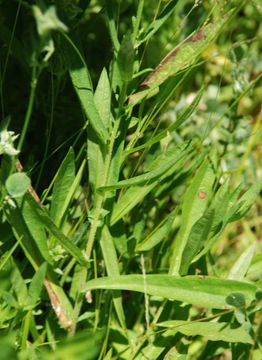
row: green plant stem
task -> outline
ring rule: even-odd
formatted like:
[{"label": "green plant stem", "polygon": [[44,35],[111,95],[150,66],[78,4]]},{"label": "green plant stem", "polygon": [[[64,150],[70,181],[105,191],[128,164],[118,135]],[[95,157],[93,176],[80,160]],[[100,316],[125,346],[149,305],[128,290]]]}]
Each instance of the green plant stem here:
[{"label": "green plant stem", "polygon": [[32,313],[31,311],[28,311],[24,318],[22,330],[22,336],[21,345],[21,349],[24,350],[27,348],[27,341],[30,328],[30,325]]},{"label": "green plant stem", "polygon": [[25,138],[27,132],[31,117],[36,91],[37,82],[38,78],[37,70],[37,66],[38,65],[34,64],[32,70],[31,88],[28,106],[27,109],[23,127],[19,140],[18,145],[18,150],[22,151],[21,150],[23,146]]}]

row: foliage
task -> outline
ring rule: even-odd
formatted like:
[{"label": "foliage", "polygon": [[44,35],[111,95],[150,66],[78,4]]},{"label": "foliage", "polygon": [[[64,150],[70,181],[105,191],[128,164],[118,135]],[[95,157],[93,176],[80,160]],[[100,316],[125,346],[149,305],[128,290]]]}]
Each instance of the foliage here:
[{"label": "foliage", "polygon": [[2,359],[197,359],[261,359],[261,198],[261,73],[261,6],[259,1],[236,1],[102,0],[13,1],[1,0],[0,5],[0,70],[1,75],[0,190],[0,252],[0,342]]}]

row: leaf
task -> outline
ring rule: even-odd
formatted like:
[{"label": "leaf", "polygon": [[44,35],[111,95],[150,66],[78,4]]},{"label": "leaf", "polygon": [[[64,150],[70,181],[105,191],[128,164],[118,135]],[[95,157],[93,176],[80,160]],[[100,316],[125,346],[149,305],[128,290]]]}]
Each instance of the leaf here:
[{"label": "leaf", "polygon": [[21,172],[10,175],[7,179],[5,184],[8,192],[11,197],[15,198],[22,197],[28,190],[31,184],[31,180],[30,179],[25,173]]},{"label": "leaf", "polygon": [[196,109],[201,99],[205,89],[203,86],[199,91],[192,103],[181,113],[183,114],[179,114],[177,120],[165,130],[160,133],[145,143],[136,147],[126,151],[127,154],[142,150],[142,149],[147,148],[163,139],[171,133],[179,128],[193,113]]},{"label": "leaf", "polygon": [[[112,277],[120,275],[119,264],[113,240],[111,235],[107,226],[105,225],[103,228],[100,243],[106,268],[107,274]],[[126,329],[124,310],[123,312],[122,299],[121,292],[115,291],[113,294],[113,300],[116,312],[120,323],[122,328]]]},{"label": "leaf", "polygon": [[164,218],[161,222],[143,241],[136,246],[136,251],[146,251],[150,250],[167,237],[171,229],[173,223],[177,215],[178,211],[178,207],[169,214]]},{"label": "leaf", "polygon": [[214,170],[208,160],[205,160],[198,170],[191,184],[188,188],[184,196],[182,208],[181,225],[174,244],[173,253],[170,263],[169,273],[174,275],[178,275],[181,266],[183,253],[191,230],[193,226],[201,217],[205,211],[208,202],[212,195],[212,188],[215,178]]},{"label": "leaf", "polygon": [[24,202],[23,202],[21,211],[26,225],[33,239],[33,240],[36,244],[44,260],[50,264],[53,264],[53,260],[50,255],[48,247],[48,242],[46,232],[41,221],[39,221],[39,218],[29,204],[28,203],[26,198]]},{"label": "leaf", "polygon": [[172,330],[167,333],[173,336],[178,332],[184,335],[189,336],[202,336],[207,339],[211,341],[220,341],[242,343],[246,343],[253,344],[252,338],[243,326],[237,327],[239,328],[230,327],[230,324],[225,322],[216,322],[210,321],[206,322],[196,321],[188,322],[190,321],[176,320],[172,320],[168,321],[165,321],[157,324],[158,326],[163,327],[172,328]]},{"label": "leaf", "polygon": [[151,170],[144,174],[128,179],[120,181],[116,184],[109,185],[107,186],[101,187],[97,190],[102,191],[113,190],[125,187],[145,184],[151,181],[157,180],[164,176],[167,171],[175,165],[178,161],[192,150],[192,146],[189,145],[189,142],[180,146],[174,147],[168,150],[164,153],[161,153],[157,159],[156,159],[151,167]]},{"label": "leaf", "polygon": [[11,276],[11,279],[12,287],[16,295],[16,298],[18,302],[21,309],[27,304],[28,294],[27,287],[18,267],[14,264],[13,269]]},{"label": "leaf", "polygon": [[[188,156],[191,150],[190,147],[183,152],[179,153],[179,150],[176,158],[174,152],[174,158],[169,160],[174,161],[178,161],[160,177],[156,177],[155,181],[150,181],[149,184],[140,185],[131,187],[122,195],[117,204],[115,204],[112,215],[110,224],[112,225],[114,224],[132,209],[151,191],[162,181],[163,181],[168,177],[172,175],[177,172],[184,166],[185,160]],[[162,164],[160,163],[165,155],[166,154],[162,154],[161,156],[156,159],[153,166],[157,169],[157,166]],[[140,177],[139,181],[142,179]]]},{"label": "leaf", "polygon": [[104,125],[107,129],[111,130],[111,91],[110,84],[107,72],[105,68],[103,68],[96,89],[94,97],[96,107],[97,107],[99,114]]},{"label": "leaf", "polygon": [[48,231],[52,234],[65,250],[73,256],[81,265],[86,266],[86,261],[80,249],[62,233],[52,220],[46,210],[40,207],[31,196],[32,195],[28,195],[26,199],[31,207],[32,209],[38,217],[43,226],[45,226]]},{"label": "leaf", "polygon": [[225,298],[228,304],[234,307],[238,308],[245,307],[246,303],[244,294],[243,294],[240,292],[233,292]]},{"label": "leaf", "polygon": [[231,216],[228,221],[229,222],[237,221],[238,220],[244,216],[255,202],[262,188],[262,182],[256,182],[258,183],[252,185],[249,190],[245,192],[239,200],[235,208],[235,211]]},{"label": "leaf", "polygon": [[133,186],[126,191],[121,197],[119,201],[115,204],[112,215],[110,225],[114,225],[116,222],[122,218],[134,208],[157,184],[157,181],[152,183],[148,185],[138,186]]},{"label": "leaf", "polygon": [[180,270],[180,275],[186,275],[190,266],[192,261],[197,254],[203,246],[204,242],[206,241],[211,230],[213,220],[214,216],[214,210],[212,209],[206,211],[202,217],[194,224],[187,239],[185,247],[183,251]]},{"label": "leaf", "polygon": [[43,263],[37,271],[32,279],[31,283],[30,283],[28,291],[29,299],[28,298],[29,305],[35,306],[34,305],[37,303],[38,299],[40,296],[44,283],[44,279],[47,271],[47,264],[45,263]]},{"label": "leaf", "polygon": [[100,328],[95,331],[91,329],[83,330],[79,332],[73,336],[60,341],[55,351],[51,351],[45,354],[44,358],[47,360],[61,359],[66,360],[93,360],[97,359],[102,349],[103,344],[105,336],[105,329]]},{"label": "leaf", "polygon": [[50,214],[53,221],[58,227],[60,227],[62,219],[64,215],[68,205],[68,199],[67,197],[73,182],[75,178],[75,163],[74,152],[72,148],[70,148],[67,154],[59,168],[59,169],[55,176],[55,180],[53,189],[51,205],[50,210]]},{"label": "leaf", "polygon": [[253,244],[248,247],[238,258],[231,268],[229,274],[227,278],[229,279],[240,280],[244,279],[245,276],[249,268],[255,253],[256,245],[254,242]]},{"label": "leaf", "polygon": [[[178,277],[170,275],[146,275],[146,290],[148,295],[160,296],[168,299],[181,301],[186,303],[193,304],[203,307],[207,307],[221,309],[229,308],[225,298],[230,294],[236,292],[241,292],[245,297],[247,304],[249,304],[254,300],[257,287],[253,284],[249,283],[231,280],[227,280],[209,277],[188,276],[184,277]],[[116,277],[105,277],[91,280],[87,282],[87,286],[85,290],[103,289],[112,290],[116,289],[133,291],[144,292],[145,288],[145,280],[143,275],[124,275]]]},{"label": "leaf", "polygon": [[[89,179],[90,183],[94,189],[94,191],[102,184],[104,176],[104,160],[106,148],[100,142],[92,128],[88,128],[88,159]],[[95,93],[94,98],[96,106],[99,112],[101,118],[105,127],[110,131],[112,126],[111,123],[111,92],[110,85],[106,69],[104,69],[101,73]]]},{"label": "leaf", "polygon": [[20,210],[17,204],[15,204],[16,206],[14,207],[6,203],[4,208],[8,221],[12,227],[12,229],[17,240],[21,246],[26,256],[29,260],[36,271],[44,261],[43,257],[36,244],[27,226]]},{"label": "leaf", "polygon": [[129,81],[132,79],[134,62],[134,49],[131,32],[127,32],[123,37],[120,47],[117,60],[118,61],[118,65],[122,80],[125,81]]},{"label": "leaf", "polygon": [[161,13],[158,18],[154,19],[155,20],[151,22],[145,34],[143,34],[143,36],[141,40],[139,41],[139,45],[150,39],[173,13],[176,7],[183,3],[183,1],[173,1],[175,2],[170,2],[164,9]]},{"label": "leaf", "polygon": [[89,120],[97,136],[104,145],[109,138],[109,134],[100,116],[95,103],[92,84],[89,72],[86,64],[79,50],[71,38],[65,37],[71,46],[68,46],[68,44],[64,44],[66,49],[64,51],[69,70],[70,76],[75,90],[78,96],[83,109],[86,116]]},{"label": "leaf", "polygon": [[193,64],[198,59],[201,54],[212,41],[219,32],[220,28],[225,21],[225,19],[216,21],[216,24],[209,24],[204,26],[190,36],[170,52],[160,63],[153,72],[151,72],[141,84],[140,87],[140,91],[134,94],[129,97],[129,103],[133,106],[139,102],[160,85],[170,77],[175,75],[182,70]]}]

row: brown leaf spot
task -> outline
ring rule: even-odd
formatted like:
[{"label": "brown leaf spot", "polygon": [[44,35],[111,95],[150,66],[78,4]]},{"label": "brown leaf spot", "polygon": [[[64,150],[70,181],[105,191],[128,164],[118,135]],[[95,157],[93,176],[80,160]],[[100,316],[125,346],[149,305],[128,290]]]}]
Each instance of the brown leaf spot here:
[{"label": "brown leaf spot", "polygon": [[207,194],[206,192],[202,191],[201,190],[198,194],[198,196],[201,200],[202,199],[206,198]]}]

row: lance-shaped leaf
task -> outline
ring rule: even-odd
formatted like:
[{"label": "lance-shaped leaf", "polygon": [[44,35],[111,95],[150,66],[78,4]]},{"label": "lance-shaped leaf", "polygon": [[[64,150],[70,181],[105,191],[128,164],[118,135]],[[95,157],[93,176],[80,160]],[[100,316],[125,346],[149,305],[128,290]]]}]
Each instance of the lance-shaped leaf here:
[{"label": "lance-shaped leaf", "polygon": [[215,322],[207,321],[209,322],[192,321],[192,322],[180,320],[170,320],[158,324],[158,326],[165,327],[173,329],[166,332],[171,336],[174,336],[178,332],[179,332],[187,336],[202,336],[211,341],[221,341],[241,343],[253,343],[252,337],[249,335],[244,326],[241,326],[237,328],[233,327],[231,328],[229,324],[225,322]]},{"label": "lance-shaped leaf", "polygon": [[70,44],[66,43],[63,44],[65,48],[64,50],[64,54],[69,71],[73,86],[79,98],[80,102],[85,114],[89,120],[93,129],[100,140],[105,144],[109,138],[109,134],[102,120],[95,103],[92,83],[90,75],[86,64],[79,50],[75,44],[72,39],[66,36],[66,38]]},{"label": "lance-shaped leaf", "polygon": [[255,298],[257,287],[255,284],[244,282],[207,277],[190,276],[180,277],[169,275],[153,274],[155,275],[147,275],[145,280],[144,275],[124,275],[116,277],[105,277],[91,280],[87,284],[85,291],[89,290],[102,289],[114,290],[114,289],[144,292],[146,291],[148,295],[153,295],[206,307],[221,309],[231,308],[230,307],[226,300],[226,297],[233,293],[242,293],[245,298],[247,305],[251,303]]},{"label": "lance-shaped leaf", "polygon": [[193,226],[201,217],[204,213],[206,209],[208,202],[212,195],[212,188],[215,178],[215,174],[212,166],[209,161],[205,161],[198,170],[191,184],[188,188],[185,194],[183,204],[182,211],[181,224],[180,229],[175,240],[174,246],[173,253],[170,264],[170,274],[177,275],[180,273],[182,261],[183,252],[188,241],[190,232]]},{"label": "lance-shaped leaf", "polygon": [[224,17],[223,20],[218,21],[214,24],[211,23],[202,27],[191,35],[169,53],[160,63],[153,72],[151,72],[141,84],[139,92],[132,94],[129,98],[129,104],[134,105],[138,103],[144,98],[152,95],[152,91],[157,88],[170,77],[175,75],[182,70],[193,64],[217,35],[221,27],[227,18],[228,17]]},{"label": "lance-shaped leaf", "polygon": [[156,159],[152,165],[150,170],[144,174],[128,179],[120,181],[116,184],[114,184],[98,188],[101,191],[110,190],[137,185],[145,184],[151,181],[155,180],[159,178],[164,174],[184,156],[192,151],[192,146],[188,143],[169,149],[166,153],[162,154]]},{"label": "lance-shaped leaf", "polygon": [[201,99],[205,89],[206,88],[202,87],[197,94],[195,98],[189,106],[180,114],[178,116],[177,120],[171,125],[169,127],[158,134],[145,143],[136,147],[126,151],[127,154],[142,150],[142,149],[147,148],[165,138],[169,134],[174,131],[178,129],[193,113],[196,109]]}]

